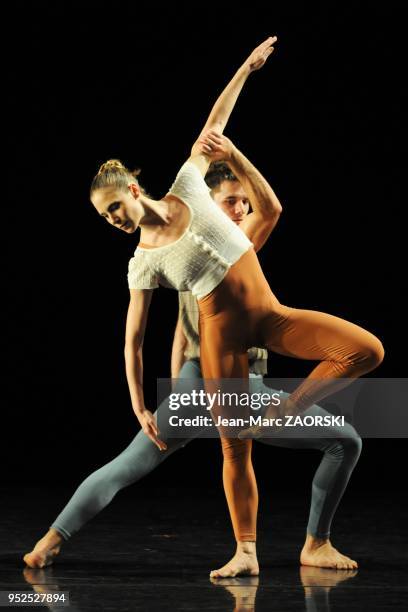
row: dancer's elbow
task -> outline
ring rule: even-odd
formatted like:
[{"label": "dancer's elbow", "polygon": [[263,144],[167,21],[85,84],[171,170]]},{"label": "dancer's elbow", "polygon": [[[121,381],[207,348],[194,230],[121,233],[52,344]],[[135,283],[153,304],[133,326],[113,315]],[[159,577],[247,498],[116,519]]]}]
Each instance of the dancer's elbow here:
[{"label": "dancer's elbow", "polygon": [[283,212],[283,208],[280,202],[278,201],[276,201],[274,205],[274,209],[276,212],[276,213],[278,216]]},{"label": "dancer's elbow", "polygon": [[283,210],[281,206],[279,204],[279,207],[274,207],[273,211],[271,213],[271,219],[276,220],[276,222],[279,218]]},{"label": "dancer's elbow", "polygon": [[274,203],[274,205],[262,211],[262,215],[263,219],[267,222],[276,224],[283,210],[279,202],[276,206]]},{"label": "dancer's elbow", "polygon": [[126,339],[124,348],[124,352],[125,360],[128,361],[133,359],[141,353],[143,344],[143,338],[138,335]]},{"label": "dancer's elbow", "polygon": [[277,198],[273,198],[272,202],[271,203],[271,211],[272,215],[279,217],[283,210],[282,206],[280,202]]}]

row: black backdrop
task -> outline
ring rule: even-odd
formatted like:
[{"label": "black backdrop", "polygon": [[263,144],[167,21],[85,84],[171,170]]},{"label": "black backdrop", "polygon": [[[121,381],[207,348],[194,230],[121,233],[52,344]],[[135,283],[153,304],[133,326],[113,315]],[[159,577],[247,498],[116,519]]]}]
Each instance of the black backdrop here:
[{"label": "black backdrop", "polygon": [[[278,226],[260,257],[273,290],[284,304],[326,311],[356,322],[377,334],[385,344],[386,359],[373,376],[390,377],[407,375],[402,348],[404,340],[403,235],[400,133],[403,67],[398,4],[314,2],[175,3],[159,6],[155,3],[59,2],[16,3],[3,28],[9,38],[3,75],[4,95],[8,104],[3,120],[6,134],[4,170],[9,184],[2,198],[2,238],[8,248],[3,261],[3,343],[4,349],[1,463],[3,482],[73,484],[124,448],[139,428],[128,398],[123,359],[123,338],[128,295],[125,272],[138,238],[112,229],[95,212],[87,199],[90,182],[100,163],[113,156],[142,169],[141,182],[155,198],[163,196],[186,157],[219,92],[252,49],[271,33],[280,39],[265,68],[250,77],[225,131],[269,179],[285,208]],[[171,341],[177,310],[176,292],[160,288],[154,296],[145,343],[145,380],[148,406],[154,407],[156,377],[168,377]],[[217,441],[198,441],[175,456],[148,481],[153,484],[208,485],[220,478],[220,455]],[[350,491],[391,489],[404,455],[405,441],[368,440]],[[254,461],[263,486],[302,486],[319,457],[314,454],[257,447]],[[269,364],[270,376],[303,376],[311,365],[272,355]]]}]

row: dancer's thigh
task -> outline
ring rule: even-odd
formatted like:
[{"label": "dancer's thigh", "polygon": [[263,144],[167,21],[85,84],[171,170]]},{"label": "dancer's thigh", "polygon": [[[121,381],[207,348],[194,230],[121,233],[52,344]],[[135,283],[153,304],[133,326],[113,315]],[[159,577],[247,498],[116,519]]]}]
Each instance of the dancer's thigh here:
[{"label": "dancer's thigh", "polygon": [[355,324],[340,318],[323,312],[292,308],[280,305],[278,310],[263,318],[262,323],[262,335],[265,346],[274,352],[303,359],[322,361],[326,360],[341,361],[349,359],[354,360],[362,350],[366,351],[373,347],[377,348],[378,340],[373,334]]}]

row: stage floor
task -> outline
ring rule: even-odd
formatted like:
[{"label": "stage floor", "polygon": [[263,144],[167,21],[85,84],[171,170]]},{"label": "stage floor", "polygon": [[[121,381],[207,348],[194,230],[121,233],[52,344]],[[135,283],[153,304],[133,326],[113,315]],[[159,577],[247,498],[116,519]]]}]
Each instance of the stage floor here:
[{"label": "stage floor", "polygon": [[358,571],[347,571],[299,567],[298,556],[304,533],[306,503],[295,496],[290,497],[284,492],[277,492],[273,504],[261,498],[258,548],[261,576],[210,581],[208,573],[230,559],[234,548],[223,498],[218,491],[143,488],[139,485],[120,493],[106,509],[68,542],[53,566],[42,570],[33,570],[25,567],[21,557],[33,547],[74,490],[70,488],[53,490],[49,487],[10,487],[2,490],[3,508],[0,529],[0,591],[40,593],[69,592],[70,606],[62,608],[49,604],[48,609],[121,611],[170,610],[232,610],[329,612],[367,610],[371,612],[408,610],[408,560],[406,511],[402,504],[365,495],[358,500],[345,499],[336,518],[332,539],[336,548],[360,562]]}]

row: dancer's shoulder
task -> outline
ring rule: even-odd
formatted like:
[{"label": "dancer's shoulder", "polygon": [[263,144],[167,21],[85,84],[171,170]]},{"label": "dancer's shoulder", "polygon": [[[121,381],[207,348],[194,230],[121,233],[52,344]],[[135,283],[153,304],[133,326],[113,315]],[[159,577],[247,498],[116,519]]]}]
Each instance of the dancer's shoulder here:
[{"label": "dancer's shoulder", "polygon": [[128,276],[127,274],[129,288],[134,289],[154,289],[159,286],[158,277],[154,270],[152,269],[145,251],[137,249],[135,251],[134,256],[129,260],[128,269]]},{"label": "dancer's shoulder", "polygon": [[182,165],[169,191],[169,193],[183,199],[190,199],[188,198],[200,194],[209,194],[209,189],[197,165],[190,158]]}]

